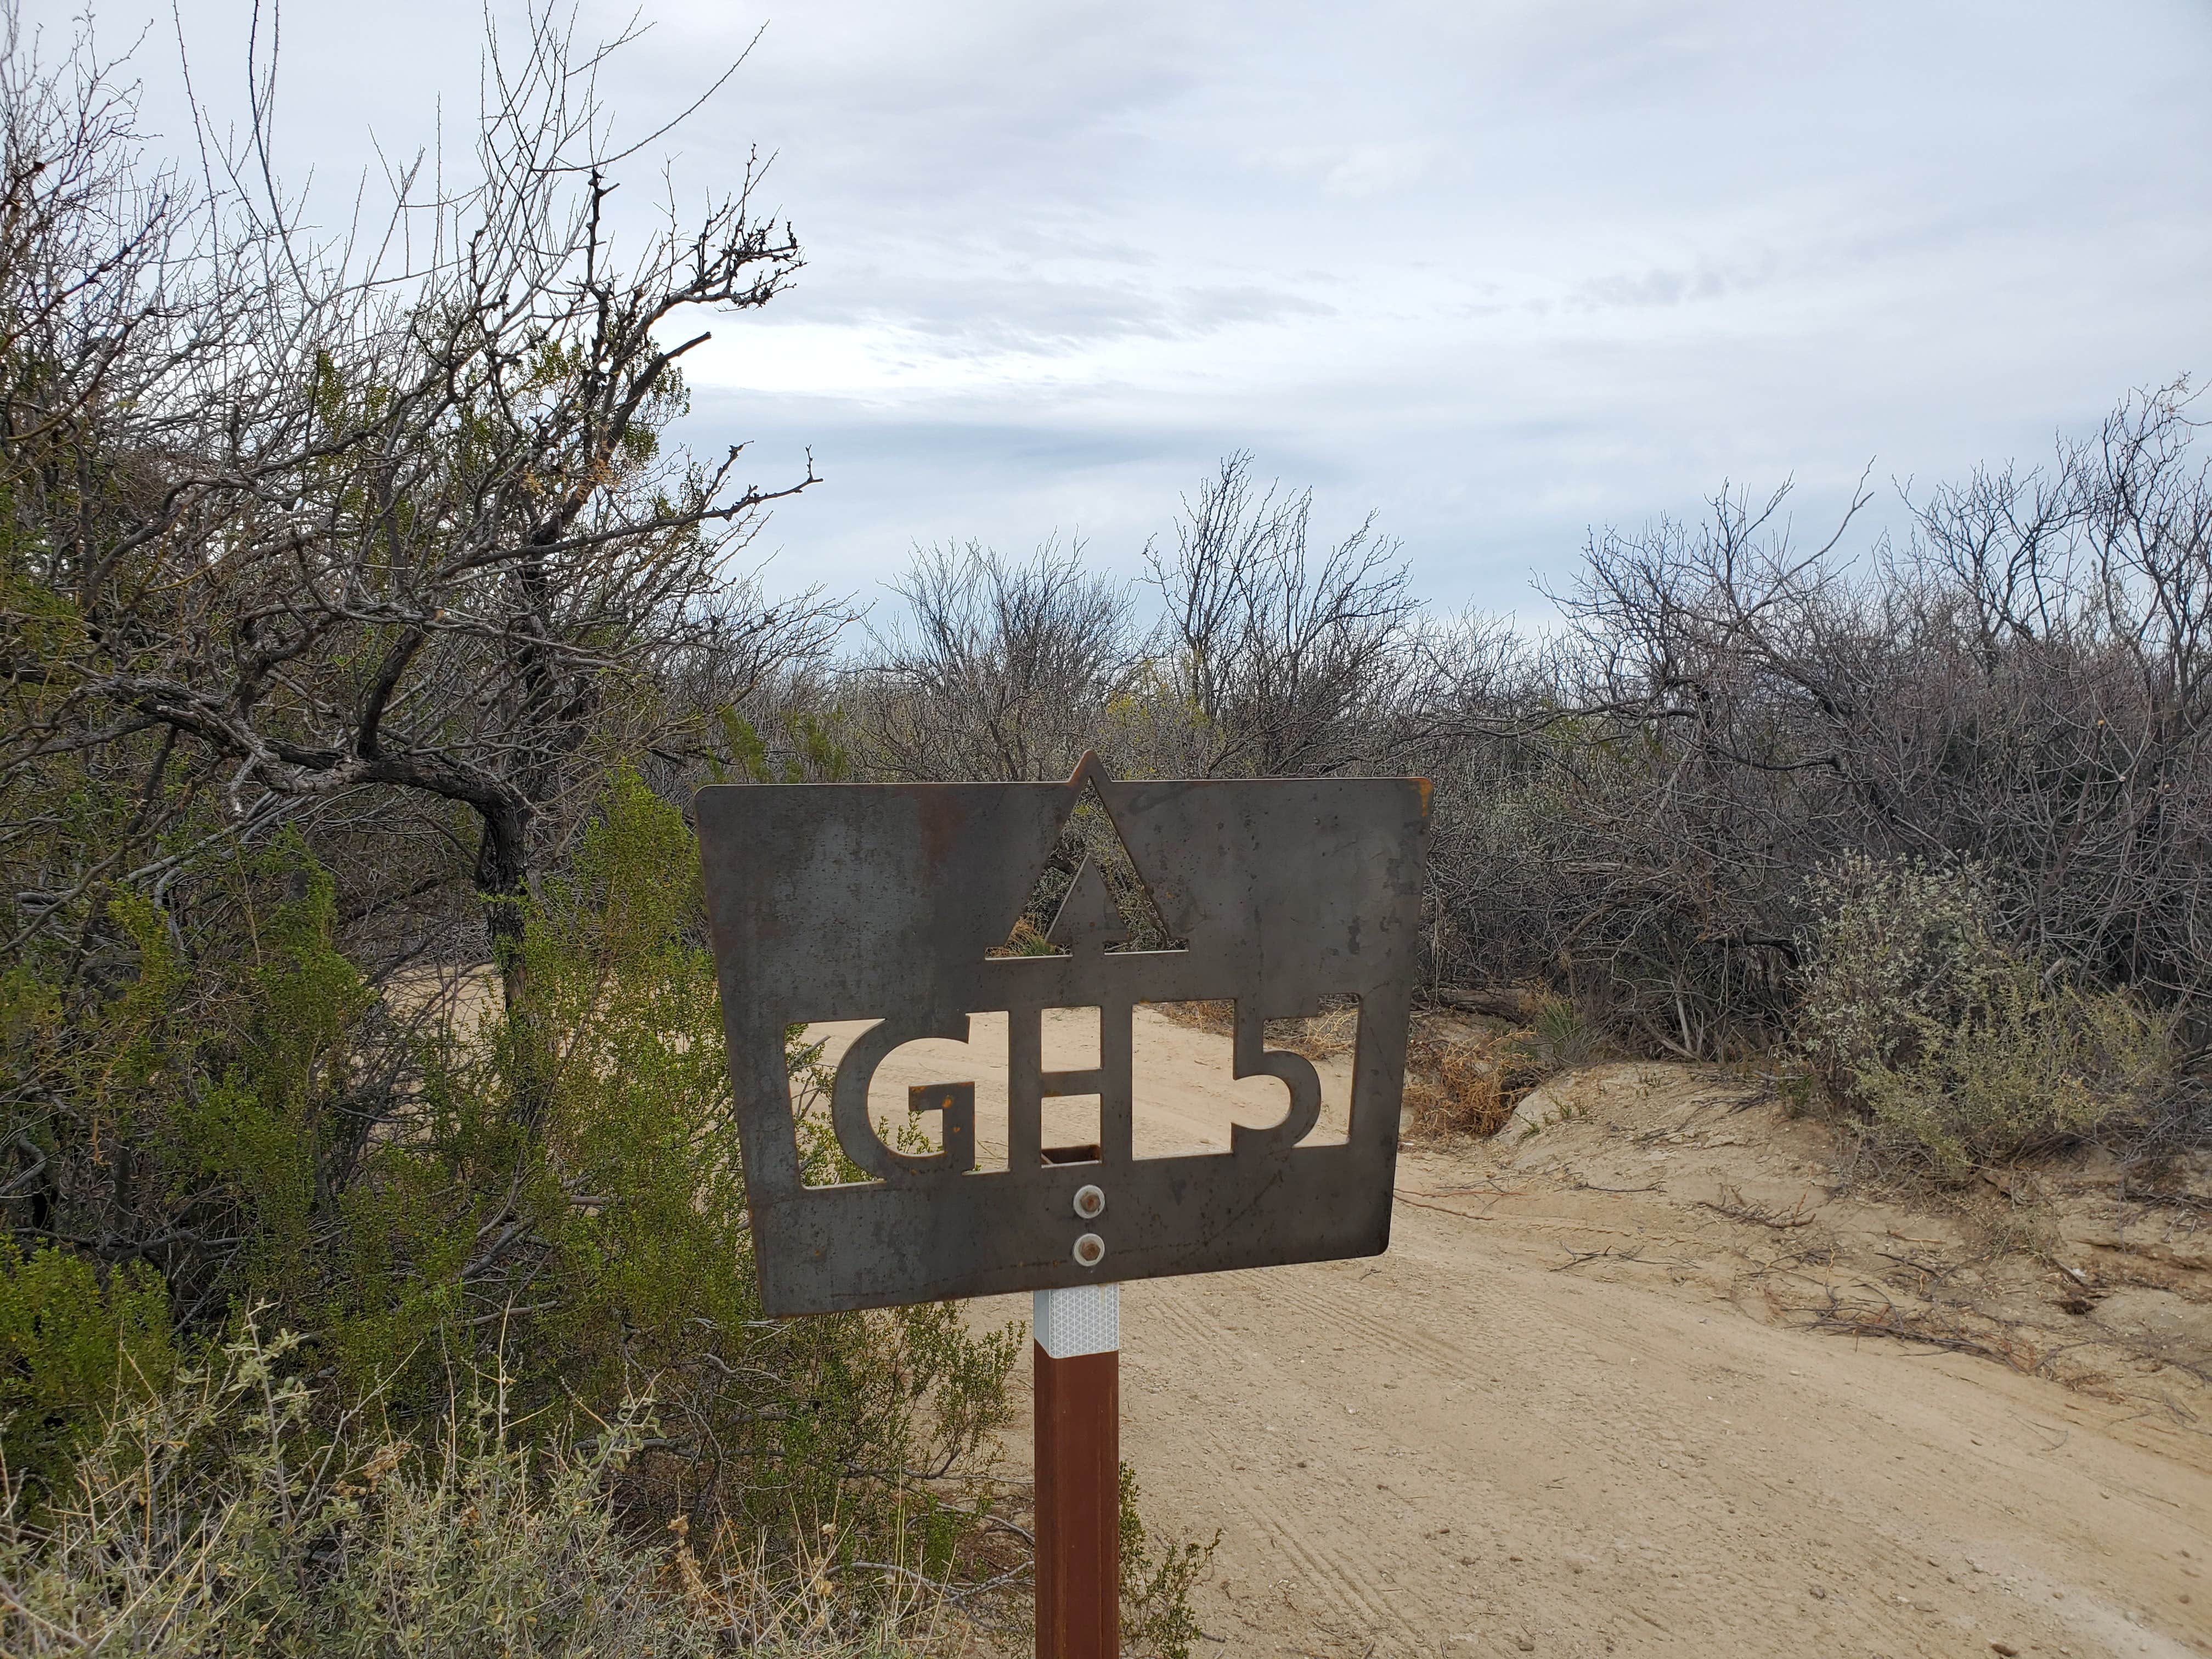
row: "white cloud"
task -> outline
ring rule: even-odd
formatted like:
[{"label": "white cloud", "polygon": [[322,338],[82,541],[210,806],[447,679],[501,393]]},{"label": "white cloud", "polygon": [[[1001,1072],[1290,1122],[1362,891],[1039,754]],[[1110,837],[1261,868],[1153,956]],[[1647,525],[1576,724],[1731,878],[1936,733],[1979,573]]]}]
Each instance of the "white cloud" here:
[{"label": "white cloud", "polygon": [[[1378,507],[1440,600],[1525,603],[1530,570],[1564,571],[1590,521],[1690,510],[1722,481],[1802,480],[1811,515],[1865,464],[1924,478],[2046,444],[2051,428],[2089,419],[2125,387],[2212,364],[2201,273],[2212,264],[2212,14],[2197,0],[2157,0],[2091,13],[2051,0],[1933,8],[1898,0],[1816,10],[1735,0],[1603,0],[1587,5],[1383,0],[1365,6],[1133,0],[1040,6],[1003,0],[814,0],[774,20],[729,91],[677,136],[678,181],[693,189],[732,177],[752,143],[778,155],[763,200],[794,221],[811,259],[797,290],[761,315],[723,322],[696,368],[699,446],[755,437],[764,470],[812,445],[830,478],[776,524],[790,568],[864,590],[919,539],[973,534],[1017,546],[1078,528],[1123,565],[1221,451],[1248,446],[1346,520]],[[283,13],[287,139],[335,185],[362,164],[368,131],[411,145],[436,108],[474,109],[474,15],[429,0],[312,9],[297,0]],[[722,0],[647,0],[653,30],[613,70],[608,90],[634,125],[689,95],[771,15]],[[186,0],[201,89],[233,100],[247,0]],[[167,9],[135,0],[160,22],[141,59],[161,100]],[[619,27],[630,0],[588,0],[585,27]],[[116,3],[104,27],[118,40],[137,22]]]},{"label": "white cloud", "polygon": [[1434,145],[1420,139],[1320,145],[1295,145],[1255,155],[1255,162],[1285,174],[1316,180],[1325,195],[1357,198],[1408,190],[1419,181],[1434,155]]}]

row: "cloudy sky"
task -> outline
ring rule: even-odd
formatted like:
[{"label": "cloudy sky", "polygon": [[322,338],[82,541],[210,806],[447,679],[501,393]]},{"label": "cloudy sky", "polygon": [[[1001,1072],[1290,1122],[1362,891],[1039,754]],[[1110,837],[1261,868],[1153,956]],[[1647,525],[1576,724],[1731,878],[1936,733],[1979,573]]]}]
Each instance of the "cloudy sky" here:
[{"label": "cloudy sky", "polygon": [[[2212,368],[2212,1],[1874,0],[1833,7],[1684,0],[1366,0],[1366,4],[809,0],[770,10],[740,0],[642,0],[649,32],[614,65],[605,90],[634,131],[683,103],[760,32],[729,88],[667,141],[683,184],[733,180],[750,146],[776,156],[764,198],[795,224],[810,260],[796,291],[766,312],[726,322],[696,371],[695,445],[753,440],[764,482],[811,449],[825,481],[771,526],[776,580],[871,596],[919,543],[971,537],[1019,551],[1058,532],[1122,570],[1223,452],[1249,447],[1266,474],[1313,486],[1325,526],[1377,513],[1437,603],[1545,614],[1531,580],[1567,578],[1589,527],[1690,513],[1727,479],[1763,489],[1793,476],[1808,532],[1871,459],[1878,480],[1954,476],[1978,459],[2039,455],[2132,387]],[[442,110],[450,132],[476,108],[477,30],[465,8],[417,0],[291,0],[282,13],[282,141],[339,202],[373,151],[419,146]],[[182,0],[179,13],[202,96],[234,109],[243,85],[244,0]],[[179,131],[167,5],[137,52],[152,130]],[[151,6],[104,0],[102,43],[126,44]],[[583,0],[582,33],[618,29],[631,8]],[[28,0],[27,19],[62,26],[70,7]]]}]

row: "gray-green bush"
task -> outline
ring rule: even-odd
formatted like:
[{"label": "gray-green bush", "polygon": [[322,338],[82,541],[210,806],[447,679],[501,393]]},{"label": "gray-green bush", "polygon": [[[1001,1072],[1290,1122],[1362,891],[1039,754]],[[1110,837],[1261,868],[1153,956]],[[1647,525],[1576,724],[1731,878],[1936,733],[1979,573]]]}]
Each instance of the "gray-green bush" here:
[{"label": "gray-green bush", "polygon": [[462,1659],[676,1659],[742,1652],[850,1659],[922,1652],[942,1631],[936,1606],[894,1580],[862,1596],[846,1591],[832,1534],[809,1557],[777,1564],[741,1553],[701,1561],[679,1528],[642,1537],[625,1527],[616,1504],[622,1474],[658,1431],[651,1401],[629,1399],[581,1437],[519,1422],[501,1375],[473,1376],[441,1417],[400,1429],[368,1402],[319,1399],[293,1364],[299,1342],[247,1319],[239,1336],[161,1389],[125,1399],[77,1457],[67,1480],[33,1516],[15,1487],[0,1498],[0,1650],[23,1659],[70,1656],[145,1659],[420,1655]]},{"label": "gray-green bush", "polygon": [[1960,1180],[1978,1168],[2083,1138],[2138,1136],[2157,1120],[2163,1102],[2188,1085],[2177,1075],[2170,1024],[2124,989],[2086,990],[2069,981],[2063,964],[2040,961],[2006,938],[1987,871],[1978,866],[1852,858],[1810,884],[1814,919],[1803,942],[1808,968],[1798,1042],[1833,1097],[1862,1115],[1869,1133],[1884,1146],[1907,1153],[1946,1179]]}]

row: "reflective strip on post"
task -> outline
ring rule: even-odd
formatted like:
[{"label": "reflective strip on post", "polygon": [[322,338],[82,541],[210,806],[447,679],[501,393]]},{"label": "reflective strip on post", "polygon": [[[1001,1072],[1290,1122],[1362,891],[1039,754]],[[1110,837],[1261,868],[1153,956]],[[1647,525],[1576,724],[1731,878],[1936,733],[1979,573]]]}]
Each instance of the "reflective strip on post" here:
[{"label": "reflective strip on post", "polygon": [[1034,1291],[1033,1296],[1033,1326],[1036,1341],[1049,1357],[1058,1359],[1119,1351],[1119,1285],[1103,1284]]}]

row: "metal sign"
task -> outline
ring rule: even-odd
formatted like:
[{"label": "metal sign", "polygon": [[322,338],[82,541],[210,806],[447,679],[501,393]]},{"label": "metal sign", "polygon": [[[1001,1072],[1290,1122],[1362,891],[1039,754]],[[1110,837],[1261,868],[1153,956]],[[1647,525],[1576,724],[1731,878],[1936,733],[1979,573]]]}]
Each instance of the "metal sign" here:
[{"label": "metal sign", "polygon": [[[1067,783],[711,787],[698,794],[696,817],[765,1310],[778,1316],[1376,1254],[1387,1248],[1409,999],[1417,957],[1429,789],[1423,779],[1115,781],[1088,756]],[[1140,1159],[1133,1154],[1132,1014],[1139,1003],[1233,1000],[1233,1073],[1279,1079],[1288,1096],[1279,1122],[1233,1127],[1231,1151]],[[969,1039],[971,1014],[1007,1014],[1008,1167],[977,1168],[972,1079],[911,1091],[912,1108],[941,1114],[941,1151],[917,1157],[890,1144],[869,1113],[869,1084],[885,1055],[918,1038]],[[997,955],[1087,786],[1095,791],[1164,927],[1171,949],[1114,949],[1124,928],[1096,868],[1083,867],[1049,931],[1056,955]],[[804,1184],[784,1044],[791,1025],[877,1019],[837,1064],[828,1109],[838,1141],[866,1180],[815,1188]],[[1266,1021],[1310,1015],[1336,997],[1358,1001],[1348,1139],[1301,1146],[1321,1115],[1320,1079],[1307,1059],[1265,1046]],[[1054,1007],[1099,1010],[1099,1064],[1075,1073],[1044,1069],[1042,1015]],[[1072,1150],[1043,1146],[1042,1101],[1055,1095],[1099,1098],[1100,1143]]]}]

